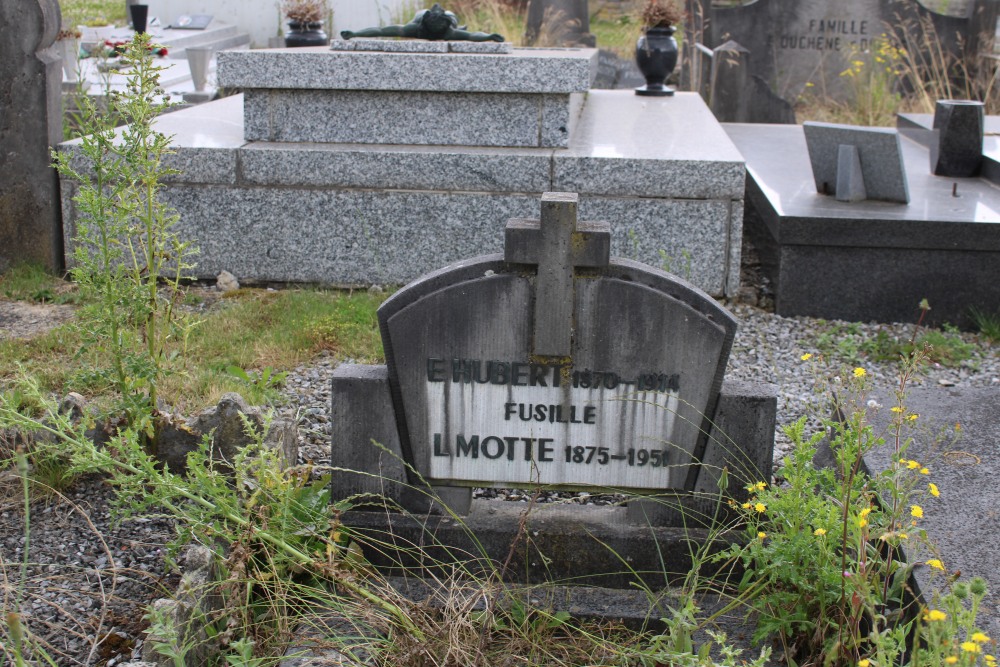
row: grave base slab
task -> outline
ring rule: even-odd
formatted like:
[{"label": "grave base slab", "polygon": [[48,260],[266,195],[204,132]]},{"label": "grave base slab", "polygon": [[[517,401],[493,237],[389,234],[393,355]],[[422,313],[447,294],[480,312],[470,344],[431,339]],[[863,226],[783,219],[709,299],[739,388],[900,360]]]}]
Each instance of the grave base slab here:
[{"label": "grave base slab", "polygon": [[[581,219],[608,221],[614,240],[611,253],[667,269],[716,297],[733,296],[738,291],[745,175],[743,159],[698,95],[681,93],[670,99],[638,98],[629,91],[592,90],[589,95],[567,149],[248,142],[244,137],[243,95],[234,96],[160,117],[156,128],[173,137],[168,164],[184,173],[169,178],[161,196],[180,213],[178,232],[201,248],[195,277],[209,279],[228,269],[243,283],[308,282],[335,285],[402,284],[461,258],[500,251],[506,220],[535,216],[540,193],[551,191],[579,192]],[[76,186],[63,180],[62,191],[67,262],[71,263],[78,211],[72,201]],[[60,150],[76,150],[77,142],[68,142]]]},{"label": "grave base slab", "polygon": [[870,201],[842,202],[816,192],[801,126],[735,125],[724,126],[748,162],[746,234],[760,255],[763,272],[771,280],[777,313],[854,321],[917,322],[921,299],[927,299],[931,307],[924,324],[972,326],[969,309],[974,306],[986,312],[996,312],[1000,305],[1000,281],[996,280],[1000,257],[1000,197],[994,184],[983,178],[945,178],[930,174],[928,149],[906,132],[900,138],[911,200],[909,204]]},{"label": "grave base slab", "polygon": [[[345,364],[335,369],[332,388],[331,438],[332,442],[331,463],[335,470],[331,484],[331,495],[334,500],[354,499],[355,503],[447,516],[470,517],[481,502],[472,500],[472,488],[440,486],[408,482],[390,391],[387,367]],[[719,491],[717,484],[719,473],[724,467],[728,472],[730,483],[724,497],[740,500],[745,496],[744,485],[754,481],[769,481],[773,460],[773,440],[776,410],[776,389],[773,385],[725,381],[720,394],[711,432],[691,494],[651,496],[647,499],[633,499],[615,517],[614,521],[635,526],[683,526],[714,514]]]}]

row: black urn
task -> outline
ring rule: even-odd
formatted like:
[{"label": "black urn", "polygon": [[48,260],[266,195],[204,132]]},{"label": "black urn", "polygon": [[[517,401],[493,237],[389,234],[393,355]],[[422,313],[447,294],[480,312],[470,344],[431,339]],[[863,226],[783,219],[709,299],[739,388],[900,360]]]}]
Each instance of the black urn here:
[{"label": "black urn", "polygon": [[674,94],[674,90],[670,87],[666,86],[665,82],[676,66],[678,58],[678,46],[674,37],[675,27],[649,27],[638,40],[636,48],[636,62],[646,81],[646,85],[635,89],[636,95],[651,96],[670,96]]},{"label": "black urn", "polygon": [[321,46],[329,45],[330,39],[323,29],[323,21],[309,22],[307,23],[289,20],[287,24],[289,29],[285,36],[285,43],[286,47],[298,47]]}]

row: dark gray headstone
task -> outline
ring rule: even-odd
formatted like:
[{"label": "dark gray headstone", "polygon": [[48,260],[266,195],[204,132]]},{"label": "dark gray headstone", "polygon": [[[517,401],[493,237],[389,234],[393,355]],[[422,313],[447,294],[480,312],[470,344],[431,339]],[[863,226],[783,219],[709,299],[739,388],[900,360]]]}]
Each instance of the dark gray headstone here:
[{"label": "dark gray headstone", "polygon": [[[957,62],[967,55],[975,58],[981,51],[990,53],[999,3],[994,0],[973,0],[971,9],[966,16],[946,16],[929,10],[914,0],[758,0],[738,6],[715,6],[708,0],[686,0],[688,15],[700,17],[694,25],[701,28],[698,33],[687,33],[685,40],[698,41],[713,49],[727,40],[735,40],[750,51],[750,73],[763,79],[779,97],[794,103],[802,93],[814,93],[843,101],[851,99],[852,91],[841,74],[856,54],[874,53],[883,33],[890,29],[902,37],[905,44],[924,44],[928,39],[924,29],[931,25],[941,53]],[[980,44],[983,35],[988,36],[987,43]]]},{"label": "dark gray headstone", "polygon": [[[871,128],[815,122],[804,122],[803,127],[817,193],[837,196],[844,201],[855,201],[860,188],[850,186],[856,176],[849,173],[839,176],[838,171],[841,165],[841,146],[855,147],[863,180],[863,187],[868,199],[904,203],[910,202],[898,131],[891,128]],[[842,181],[845,187],[851,187],[851,193],[841,197],[839,190]],[[857,170],[853,160],[849,159],[842,164],[849,170]]]},{"label": "dark gray headstone", "polygon": [[546,193],[540,221],[513,220],[508,224],[506,258],[490,255],[451,266],[407,286],[384,304],[379,313],[403,455],[424,479],[441,486],[534,485],[592,489],[691,490],[691,471],[705,444],[706,416],[714,413],[737,323],[711,298],[669,274],[632,262],[607,259],[608,231],[599,223],[576,223],[576,195]]},{"label": "dark gray headstone", "polygon": [[4,0],[0,5],[0,272],[16,262],[31,260],[58,271],[62,265],[62,235],[57,174],[51,166],[49,149],[62,139],[61,94],[61,59],[53,45],[61,23],[61,15],[57,0]]},{"label": "dark gray headstone", "polygon": [[930,144],[930,154],[931,170],[935,175],[954,177],[970,177],[978,175],[982,159],[984,127],[984,104],[978,101],[964,100],[937,100],[933,124],[935,137]]}]

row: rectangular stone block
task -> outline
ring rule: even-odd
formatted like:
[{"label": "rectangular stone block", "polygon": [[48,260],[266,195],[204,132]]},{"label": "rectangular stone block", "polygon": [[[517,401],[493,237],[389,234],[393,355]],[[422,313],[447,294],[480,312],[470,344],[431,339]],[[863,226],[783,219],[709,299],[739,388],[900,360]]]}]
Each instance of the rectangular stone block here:
[{"label": "rectangular stone block", "polygon": [[745,170],[743,157],[698,95],[693,93],[679,93],[669,98],[642,98],[642,104],[625,104],[620,91],[594,90],[587,95],[586,106],[573,133],[569,149],[554,154],[553,187],[559,190],[585,193],[702,199],[743,199]]},{"label": "rectangular stone block", "polygon": [[217,75],[219,86],[229,88],[258,89],[374,90],[454,92],[465,93],[542,93],[565,94],[587,91],[596,75],[597,53],[596,49],[514,49],[512,54],[446,53],[439,54],[333,51],[327,47],[219,52]]},{"label": "rectangular stone block", "polygon": [[388,383],[388,372],[385,366],[342,364],[336,368],[333,375],[331,395],[331,465],[334,469],[331,482],[331,498],[336,501],[360,494],[373,494],[394,499],[401,498],[407,477],[402,461],[402,457]]},{"label": "rectangular stone block", "polygon": [[244,182],[250,185],[299,186],[317,187],[492,192],[542,192],[549,189],[551,160],[550,151],[501,148],[375,146],[333,144],[303,144],[292,147],[282,144],[260,142],[251,145],[241,152],[241,169]]},{"label": "rectangular stone block", "polygon": [[[382,191],[176,185],[163,192],[164,201],[183,213],[178,229],[201,248],[196,271],[199,277],[212,278],[225,268],[242,280],[310,282],[345,285],[368,284],[402,284],[453,261],[502,249],[503,219],[530,217],[536,200],[530,195],[506,193]],[[726,237],[729,220],[729,202],[582,198],[580,204],[581,218],[609,221],[613,232],[612,254],[642,261],[671,271],[716,296],[722,296],[728,275],[728,248],[717,239]]]},{"label": "rectangular stone block", "polygon": [[572,117],[579,113],[579,99],[572,104],[569,95],[466,93],[312,90],[248,90],[245,94],[245,138],[249,141],[491,146],[562,147],[568,145]]}]

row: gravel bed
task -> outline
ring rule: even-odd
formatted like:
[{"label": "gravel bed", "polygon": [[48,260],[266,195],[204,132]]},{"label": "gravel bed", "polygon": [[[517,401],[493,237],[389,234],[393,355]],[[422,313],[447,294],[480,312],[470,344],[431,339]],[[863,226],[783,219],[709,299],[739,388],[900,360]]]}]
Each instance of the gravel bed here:
[{"label": "gravel bed", "polygon": [[[19,588],[25,545],[24,515],[20,481],[7,474],[0,479],[0,600],[5,611],[21,610],[23,624],[32,636],[59,665],[114,665],[139,655],[143,636],[145,607],[154,599],[171,594],[177,584],[176,576],[164,574],[164,545],[174,533],[172,521],[158,518],[141,518],[113,525],[109,503],[111,489],[98,477],[83,478],[64,496],[41,497],[31,503],[26,577]],[[0,665],[5,661],[0,648]]]},{"label": "gravel bed", "polygon": [[[146,604],[174,589],[175,580],[164,574],[164,544],[173,534],[170,522],[159,519],[135,520],[112,528],[108,503],[111,490],[98,479],[86,479],[63,499],[39,500],[32,505],[28,578],[22,606],[29,627],[57,658],[58,665],[114,665],[139,656],[145,623],[141,620]],[[845,337],[836,333],[848,325],[855,335],[873,338],[882,330],[908,339],[912,326],[828,323],[808,318],[783,318],[744,304],[732,307],[740,323],[727,374],[728,378],[769,382],[778,386],[778,428],[775,456],[779,461],[788,448],[779,428],[806,413],[818,416],[816,387],[819,376],[830,378],[859,361],[825,354],[819,339],[834,328],[833,345]],[[288,403],[280,409],[284,416],[299,420],[300,459],[321,465],[330,463],[329,425],[330,381],[339,360],[326,354],[289,373],[284,391]],[[15,487],[8,479],[0,503],[0,596],[5,610],[12,608],[24,545],[23,516]],[[955,368],[932,365],[913,385],[971,387],[1000,386],[999,346],[988,346],[969,333],[962,338],[975,349],[972,358]],[[891,387],[896,374],[894,362],[864,360],[863,364],[877,386]],[[525,502],[530,498],[524,491],[504,490],[480,493]],[[596,504],[616,500],[605,496],[577,494],[581,502]],[[800,359],[805,352],[816,355],[808,364]],[[542,501],[556,496],[543,493]]]}]

